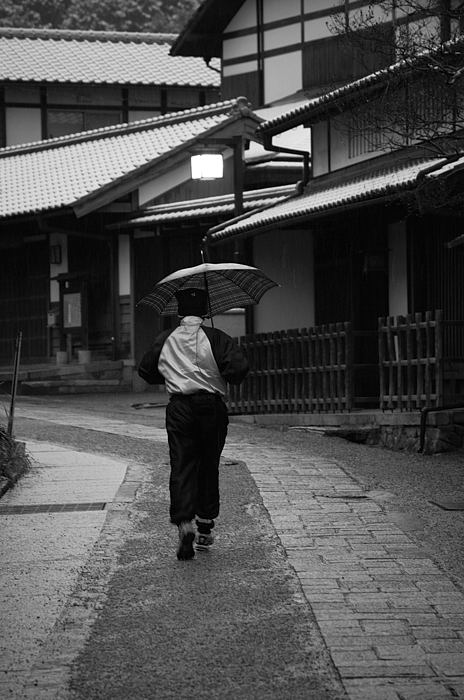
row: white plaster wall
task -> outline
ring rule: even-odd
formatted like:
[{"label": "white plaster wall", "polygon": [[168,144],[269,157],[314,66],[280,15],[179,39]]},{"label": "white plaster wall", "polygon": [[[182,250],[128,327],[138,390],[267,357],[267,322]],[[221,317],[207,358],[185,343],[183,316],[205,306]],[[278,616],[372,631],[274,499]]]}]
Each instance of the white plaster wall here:
[{"label": "white plaster wall", "polygon": [[164,174],[163,175],[143,184],[139,188],[139,205],[147,204],[157,197],[191,178],[190,159],[176,168]]},{"label": "white plaster wall", "polygon": [[256,10],[256,4],[255,0],[246,0],[246,1],[234,16],[229,24],[225,29],[225,33],[244,29],[256,26],[257,17]]},{"label": "white plaster wall", "polygon": [[[140,206],[148,204],[163,194],[183,183],[191,180],[191,166],[189,157],[185,162],[181,163],[176,167],[149,181],[139,186],[138,190],[139,204]],[[224,164],[225,169],[227,161],[232,158],[233,154],[232,149],[228,148],[222,152]]]},{"label": "white plaster wall", "polygon": [[248,62],[243,62],[232,65],[223,66],[223,76],[228,77],[234,75],[244,75],[247,73],[255,73],[258,69],[258,65],[257,61],[246,61]]},{"label": "white plaster wall", "polygon": [[[326,15],[321,17],[316,17],[305,22],[305,41],[315,40],[334,36],[334,32],[329,29],[333,24],[333,16],[335,8],[337,17],[344,15],[343,3],[338,0],[305,0],[304,7],[305,14],[326,11]],[[368,8],[374,13],[376,21],[388,22],[391,13],[386,13],[384,8],[373,3],[366,2],[361,8],[356,7],[350,8],[350,17],[354,23],[356,18],[359,18],[360,13],[365,13]],[[350,3],[355,4],[358,0],[350,0]]]},{"label": "white plaster wall", "polygon": [[294,52],[267,58],[264,61],[264,101],[266,104],[294,93],[302,88],[302,68],[301,51]]},{"label": "white plaster wall", "polygon": [[[60,264],[56,264],[50,263],[50,278],[52,278],[60,274],[68,272],[68,252],[67,245],[68,239],[66,234],[62,233],[51,233],[49,239],[49,246],[60,245],[61,249],[62,260]],[[50,279],[50,298],[50,302],[59,302],[59,284],[56,280]]]},{"label": "white plaster wall", "polygon": [[[390,7],[386,4],[382,4],[366,3],[365,5],[359,8],[350,8],[350,26],[358,26],[361,22],[361,26],[364,21],[361,17],[365,17],[366,10],[368,9],[370,14],[372,13],[373,22],[378,23],[385,23],[391,21],[392,17],[392,13]],[[408,12],[412,12],[410,8]]]},{"label": "white plaster wall", "polygon": [[260,303],[254,307],[254,329],[256,333],[314,326],[314,270],[312,233],[307,230],[279,230],[253,238],[254,264],[282,286],[272,289],[264,295]]},{"label": "white plaster wall", "polygon": [[304,12],[306,13],[317,12],[325,10],[330,10],[334,7],[340,7],[340,0],[304,0]]},{"label": "white plaster wall", "polygon": [[295,44],[299,44],[301,41],[301,28],[300,24],[293,24],[283,27],[279,27],[278,29],[268,30],[264,31],[264,50],[266,51],[288,46]]},{"label": "white plaster wall", "polygon": [[6,110],[6,145],[8,146],[39,141],[42,139],[41,123],[41,113],[39,108],[33,108],[29,107],[25,108],[16,108],[8,107]]},{"label": "white plaster wall", "polygon": [[119,295],[129,295],[131,292],[131,283],[130,272],[131,268],[130,261],[130,237],[126,234],[120,234],[118,237],[118,269],[119,291]]},{"label": "white plaster wall", "polygon": [[266,23],[286,19],[293,16],[300,17],[300,0],[268,0],[264,3],[263,14],[264,22]]},{"label": "white plaster wall", "polygon": [[257,54],[257,37],[256,33],[232,39],[225,39],[223,42],[223,59],[226,60],[235,59],[242,56],[253,55]]},{"label": "white plaster wall", "polygon": [[306,42],[325,38],[333,36],[333,34],[330,30],[327,25],[328,17],[321,17],[308,21],[304,22],[304,38]]},{"label": "white plaster wall", "polygon": [[406,222],[404,221],[394,223],[389,226],[388,235],[389,260],[388,271],[389,305],[389,315],[392,316],[404,315],[408,313],[408,292],[407,269],[407,255]]},{"label": "white plaster wall", "polygon": [[348,161],[348,138],[345,127],[340,123],[340,120],[335,118],[330,120],[330,170],[335,170],[344,167],[353,161]]},{"label": "white plaster wall", "polygon": [[412,22],[400,26],[397,31],[397,39],[400,44],[402,40],[402,35],[406,34],[406,37],[409,33],[409,40],[416,41],[419,50],[427,45],[427,43],[440,37],[440,21],[438,17],[430,17],[425,19]]},{"label": "white plaster wall", "polygon": [[312,171],[314,177],[327,173],[329,166],[329,154],[328,131],[328,125],[327,120],[313,125],[311,129],[311,137]]}]

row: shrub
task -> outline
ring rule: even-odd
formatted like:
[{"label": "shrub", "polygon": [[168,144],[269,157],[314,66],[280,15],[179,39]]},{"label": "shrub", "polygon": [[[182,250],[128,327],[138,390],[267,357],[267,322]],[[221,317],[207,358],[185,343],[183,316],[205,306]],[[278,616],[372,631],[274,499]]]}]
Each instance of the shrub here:
[{"label": "shrub", "polygon": [[10,482],[10,485],[14,484],[19,478],[29,470],[31,466],[29,458],[26,453],[23,444],[17,441],[7,433],[4,429],[0,427],[0,480],[5,479]]}]

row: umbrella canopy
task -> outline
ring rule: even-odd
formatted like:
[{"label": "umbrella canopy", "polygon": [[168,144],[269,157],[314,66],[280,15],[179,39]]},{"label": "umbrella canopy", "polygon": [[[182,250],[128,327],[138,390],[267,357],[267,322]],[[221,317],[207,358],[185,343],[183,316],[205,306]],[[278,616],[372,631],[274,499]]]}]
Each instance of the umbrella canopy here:
[{"label": "umbrella canopy", "polygon": [[175,271],[155,284],[152,290],[137,303],[152,306],[160,315],[172,315],[177,314],[177,301],[175,294],[178,290],[188,288],[197,288],[206,289],[209,297],[209,311],[208,316],[213,316],[231,309],[258,303],[265,292],[278,285],[260,270],[254,267],[237,263],[203,263],[196,266]]}]

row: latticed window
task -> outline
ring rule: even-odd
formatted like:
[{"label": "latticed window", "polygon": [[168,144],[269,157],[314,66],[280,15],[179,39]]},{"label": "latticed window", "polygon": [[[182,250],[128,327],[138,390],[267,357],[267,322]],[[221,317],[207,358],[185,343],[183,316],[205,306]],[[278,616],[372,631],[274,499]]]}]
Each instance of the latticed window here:
[{"label": "latticed window", "polygon": [[439,68],[435,71],[429,66],[419,78],[413,81],[408,78],[404,81],[395,85],[387,84],[382,95],[378,95],[372,103],[358,107],[350,114],[347,124],[348,157],[352,159],[366,154],[432,140],[454,132],[464,124],[464,106],[459,99],[459,94],[454,85],[449,83],[444,70]]},{"label": "latticed window", "polygon": [[122,115],[120,110],[103,110],[99,111],[83,110],[62,110],[50,109],[47,113],[47,137],[52,138],[117,124],[122,122]]},{"label": "latticed window", "polygon": [[407,109],[408,135],[412,141],[417,140],[428,139],[454,131],[458,121],[462,121],[462,114],[460,120],[458,115],[454,88],[447,84],[443,74],[439,73],[435,77],[430,70],[430,74],[415,83],[408,91]]},{"label": "latticed window", "polygon": [[381,150],[385,144],[382,127],[379,123],[376,111],[373,107],[364,107],[351,114],[348,126],[348,156],[350,159]]}]

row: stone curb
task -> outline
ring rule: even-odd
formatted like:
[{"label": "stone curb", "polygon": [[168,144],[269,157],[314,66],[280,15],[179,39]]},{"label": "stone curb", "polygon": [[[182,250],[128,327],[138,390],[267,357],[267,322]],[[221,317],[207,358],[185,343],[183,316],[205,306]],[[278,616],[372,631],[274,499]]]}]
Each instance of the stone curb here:
[{"label": "stone curb", "polygon": [[144,480],[144,465],[129,463],[124,478],[113,499],[108,505],[106,518],[99,538],[90,552],[76,583],[74,590],[49,635],[40,655],[35,661],[28,675],[28,680],[24,689],[24,697],[33,700],[60,700],[64,697],[69,697],[71,692],[68,688],[73,663],[86,641],[105,601],[110,580],[118,566],[116,553],[120,542],[120,533],[131,526],[131,509]]}]

